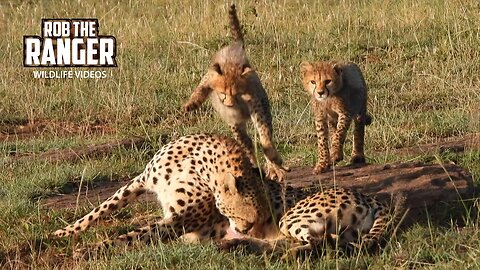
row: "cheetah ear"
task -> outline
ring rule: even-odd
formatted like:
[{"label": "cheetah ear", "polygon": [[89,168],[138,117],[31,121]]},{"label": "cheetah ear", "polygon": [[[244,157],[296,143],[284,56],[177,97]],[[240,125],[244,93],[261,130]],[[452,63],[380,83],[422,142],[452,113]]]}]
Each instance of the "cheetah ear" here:
[{"label": "cheetah ear", "polygon": [[236,180],[234,176],[230,173],[228,173],[225,175],[224,184],[224,191],[227,193],[236,194],[237,192],[236,184]]},{"label": "cheetah ear", "polygon": [[307,61],[302,61],[300,65],[300,70],[303,76],[304,74],[305,76],[305,73],[312,70],[312,65]]},{"label": "cheetah ear", "polygon": [[338,64],[339,63],[334,63],[333,62],[332,67],[338,74],[341,74],[342,73],[342,69],[341,68]]}]

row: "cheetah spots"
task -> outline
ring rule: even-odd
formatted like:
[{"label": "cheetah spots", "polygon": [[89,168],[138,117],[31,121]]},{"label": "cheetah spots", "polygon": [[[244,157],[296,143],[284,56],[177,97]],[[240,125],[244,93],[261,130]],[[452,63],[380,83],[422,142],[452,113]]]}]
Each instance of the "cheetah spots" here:
[{"label": "cheetah spots", "polygon": [[180,199],[178,201],[177,199],[177,204],[183,207],[183,205],[184,207],[186,203],[184,203],[186,202]]},{"label": "cheetah spots", "polygon": [[175,190],[177,193],[184,193],[187,191],[183,188],[179,188]]}]

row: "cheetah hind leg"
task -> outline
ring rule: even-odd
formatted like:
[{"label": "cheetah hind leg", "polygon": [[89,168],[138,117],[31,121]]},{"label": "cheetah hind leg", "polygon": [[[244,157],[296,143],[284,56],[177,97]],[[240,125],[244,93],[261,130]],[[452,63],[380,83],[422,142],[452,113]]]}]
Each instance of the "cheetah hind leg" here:
[{"label": "cheetah hind leg", "polygon": [[366,163],[366,159],[364,153],[364,149],[365,127],[365,123],[358,117],[354,119],[353,141],[352,154],[351,152],[350,163],[353,164],[364,164]]},{"label": "cheetah hind leg", "polygon": [[115,239],[111,240],[105,240],[89,246],[81,248],[75,250],[74,257],[79,258],[84,257],[90,253],[96,254],[95,253],[110,247],[126,245],[128,246],[132,245],[136,241],[146,244],[159,239],[166,241],[175,239],[179,237],[184,233],[182,226],[178,226],[180,220],[177,215],[171,217],[134,230],[119,236]]},{"label": "cheetah hind leg", "polygon": [[127,184],[119,189],[110,197],[99,206],[95,208],[88,214],[78,220],[72,225],[59,229],[52,233],[52,237],[63,237],[67,236],[76,235],[81,232],[89,228],[96,220],[109,214],[118,209],[122,208],[134,200],[140,195],[146,191],[144,181],[143,174],[136,177]]},{"label": "cheetah hind leg", "polygon": [[307,243],[307,244],[296,246],[287,250],[283,256],[282,255],[281,260],[286,261],[290,258],[296,258],[299,253],[300,252],[307,251],[311,251],[313,247],[311,243]]}]

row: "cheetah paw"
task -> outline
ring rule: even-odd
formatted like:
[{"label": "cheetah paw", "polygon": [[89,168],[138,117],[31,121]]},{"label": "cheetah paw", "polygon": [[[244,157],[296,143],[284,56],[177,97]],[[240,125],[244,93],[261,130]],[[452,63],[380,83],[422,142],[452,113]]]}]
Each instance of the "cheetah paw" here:
[{"label": "cheetah paw", "polygon": [[327,163],[319,163],[321,164],[317,164],[314,169],[314,174],[320,174],[326,172],[330,170],[330,165]]},{"label": "cheetah paw", "polygon": [[350,159],[350,163],[353,164],[365,164],[366,162],[365,156],[363,155],[353,155]]},{"label": "cheetah paw", "polygon": [[184,113],[187,113],[195,110],[199,108],[200,106],[201,105],[196,102],[191,102],[184,104],[183,109]]},{"label": "cheetah paw", "polygon": [[287,172],[291,171],[290,170],[290,168],[286,166],[282,166],[272,163],[268,163],[266,167],[266,174],[267,178],[280,181],[280,182],[285,181]]},{"label": "cheetah paw", "polygon": [[334,164],[336,164],[340,162],[344,159],[343,152],[335,152],[333,153],[332,154],[332,159],[334,162]]}]

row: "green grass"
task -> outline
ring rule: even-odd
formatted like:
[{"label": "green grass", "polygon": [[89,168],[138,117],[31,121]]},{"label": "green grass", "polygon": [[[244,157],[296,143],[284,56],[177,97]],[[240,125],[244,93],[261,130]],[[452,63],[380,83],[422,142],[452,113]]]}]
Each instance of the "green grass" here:
[{"label": "green grass", "polygon": [[[22,119],[72,123],[83,128],[99,123],[115,130],[114,134],[60,135],[50,128],[32,140],[0,141],[0,159],[8,161],[12,154],[39,153],[50,150],[82,146],[135,135],[148,137],[149,147],[127,151],[120,148],[109,157],[53,164],[36,161],[8,162],[0,166],[0,262],[8,267],[116,269],[135,268],[176,269],[182,268],[207,269],[362,268],[381,269],[402,268],[467,269],[479,269],[480,235],[477,210],[458,208],[461,223],[446,215],[442,223],[426,212],[419,223],[403,232],[379,254],[349,258],[342,256],[328,256],[320,260],[284,263],[272,258],[217,251],[212,245],[160,244],[126,251],[114,250],[90,260],[73,260],[69,254],[73,243],[35,245],[48,233],[74,219],[72,210],[52,210],[41,206],[38,199],[54,194],[69,181],[95,181],[136,175],[164,140],[195,132],[231,134],[208,103],[196,114],[183,117],[180,108],[207,69],[212,53],[231,41],[227,24],[226,3],[219,1],[169,1],[165,0],[135,1],[8,1],[0,1],[0,129]],[[317,156],[313,120],[306,95],[301,87],[298,66],[302,60],[346,59],[357,62],[364,73],[369,89],[369,109],[375,120],[367,129],[366,152],[371,162],[378,163],[406,160],[424,160],[437,162],[435,158],[423,156],[394,156],[393,149],[436,141],[441,138],[480,131],[480,37],[480,4],[476,0],[320,1],[246,1],[237,2],[241,22],[245,28],[248,54],[252,64],[258,71],[271,101],[276,143],[288,165],[313,165]],[[117,38],[117,68],[108,69],[108,79],[45,80],[33,78],[32,70],[22,67],[22,35],[39,35],[41,18],[99,17],[100,34],[113,35]],[[436,158],[442,161],[454,161],[471,172],[476,183],[480,178],[480,150],[471,149],[460,154],[446,153]],[[113,218],[114,228],[125,228],[132,216],[159,212],[154,205],[135,205],[123,214]],[[111,224],[99,226],[81,238],[80,245],[113,236]]]}]

